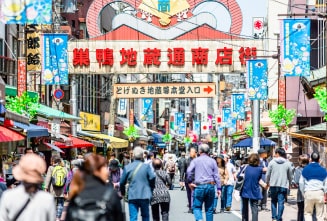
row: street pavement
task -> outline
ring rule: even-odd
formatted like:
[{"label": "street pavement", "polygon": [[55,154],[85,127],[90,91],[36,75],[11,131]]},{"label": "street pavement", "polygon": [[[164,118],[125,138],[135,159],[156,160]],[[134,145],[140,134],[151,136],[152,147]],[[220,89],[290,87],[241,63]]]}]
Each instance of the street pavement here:
[{"label": "street pavement", "polygon": [[[175,189],[170,191],[171,198],[169,219],[172,221],[190,221],[195,220],[193,214],[187,213],[188,210],[187,205],[187,200],[186,191],[181,191],[179,187],[178,183],[175,183]],[[296,190],[292,189],[290,194],[288,198],[288,202],[285,204],[285,208],[283,216],[283,221],[296,221],[297,219]],[[214,214],[214,221],[241,221],[240,203],[233,198],[232,211],[223,213]],[[259,221],[267,221],[271,220],[271,211],[259,211]],[[129,221],[128,208],[127,204],[125,204],[127,221]],[[270,200],[268,197],[268,208],[270,208]],[[205,221],[205,213],[203,213],[203,217]],[[217,208],[220,208],[220,204],[219,202]],[[142,220],[140,215],[138,220]],[[251,212],[249,207],[249,214]]]}]

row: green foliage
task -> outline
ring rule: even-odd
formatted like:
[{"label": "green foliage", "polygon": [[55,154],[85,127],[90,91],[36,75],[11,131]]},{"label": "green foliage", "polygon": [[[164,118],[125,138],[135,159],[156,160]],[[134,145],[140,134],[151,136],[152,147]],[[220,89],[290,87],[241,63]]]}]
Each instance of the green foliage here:
[{"label": "green foliage", "polygon": [[187,137],[184,138],[183,142],[187,144],[191,143],[192,142],[191,138],[187,136]]},{"label": "green foliage", "polygon": [[124,129],[123,133],[130,139],[128,140],[134,140],[139,137],[139,135],[138,131],[134,126],[133,124],[132,126],[128,126],[130,127]]},{"label": "green foliage", "polygon": [[218,142],[218,138],[214,136],[213,138],[212,136],[212,143],[217,143]]},{"label": "green foliage", "polygon": [[315,90],[314,98],[315,98],[320,106],[321,109],[324,113],[325,111],[325,120],[327,120],[327,88],[319,87],[318,86]]},{"label": "green foliage", "polygon": [[296,111],[293,109],[289,110],[284,107],[284,106],[280,104],[277,109],[273,111],[269,111],[269,116],[272,122],[278,130],[279,131],[286,131],[288,127],[288,126],[292,121],[295,116]]},{"label": "green foliage", "polygon": [[[249,137],[253,137],[253,127],[252,123],[251,123],[247,125],[245,129],[246,136],[247,134]],[[263,128],[261,124],[260,126],[260,133],[264,132],[263,131]]]},{"label": "green foliage", "polygon": [[40,105],[38,102],[39,101],[39,97],[38,96],[33,98],[30,97],[27,92],[25,92],[20,96],[12,97],[6,96],[6,101],[7,99],[6,105],[6,109],[14,112],[27,117],[31,120],[34,119],[35,116]]},{"label": "green foliage", "polygon": [[166,133],[162,138],[162,141],[166,143],[168,143],[172,140],[172,136],[170,134]]}]

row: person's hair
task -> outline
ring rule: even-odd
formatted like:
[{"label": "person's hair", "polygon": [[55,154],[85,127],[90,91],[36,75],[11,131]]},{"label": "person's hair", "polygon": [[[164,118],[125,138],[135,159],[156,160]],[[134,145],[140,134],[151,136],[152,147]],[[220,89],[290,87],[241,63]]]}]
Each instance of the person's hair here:
[{"label": "person's hair", "polygon": [[253,153],[249,156],[248,161],[249,165],[254,166],[258,166],[260,162],[260,158],[258,154],[257,153]]},{"label": "person's hair", "polygon": [[61,158],[58,156],[54,156],[53,158],[53,162],[56,163],[54,164],[61,163]]},{"label": "person's hair", "polygon": [[34,152],[32,148],[30,147],[26,147],[28,148],[25,148],[24,152],[25,154],[29,151],[30,151]]},{"label": "person's hair", "polygon": [[317,162],[318,163],[320,159],[320,156],[318,152],[316,151],[314,151],[311,155],[311,159],[313,162]]},{"label": "person's hair", "polygon": [[111,154],[110,152],[110,157],[116,157],[116,155],[113,151]]},{"label": "person's hair", "polygon": [[276,148],[275,151],[275,153],[279,155],[281,157],[285,158],[286,160],[286,156],[287,156],[285,151],[284,148],[278,147],[280,148]]},{"label": "person's hair", "polygon": [[162,161],[160,159],[156,158],[154,159],[153,160],[152,165],[155,170],[160,170],[162,167]]},{"label": "person's hair", "polygon": [[210,150],[210,148],[208,144],[202,144],[199,146],[199,150],[201,153],[205,153],[208,154]]},{"label": "person's hair", "polygon": [[302,154],[304,155],[300,155],[299,158],[299,165],[302,167],[306,166],[309,162],[309,158],[308,158],[307,154]]},{"label": "person's hair", "polygon": [[133,151],[133,155],[134,159],[141,160],[143,159],[143,154],[144,152],[143,148],[139,147],[141,146],[136,146]]},{"label": "person's hair", "polygon": [[217,156],[218,157],[215,157],[217,164],[218,168],[219,167],[225,168],[226,164],[225,160]]},{"label": "person's hair", "polygon": [[102,167],[107,165],[106,160],[103,156],[97,154],[91,153],[93,154],[88,155],[80,168],[80,170],[75,171],[70,187],[70,192],[69,196],[71,200],[73,198],[76,196],[84,189],[85,183],[85,175],[95,175],[95,171],[100,171]]}]

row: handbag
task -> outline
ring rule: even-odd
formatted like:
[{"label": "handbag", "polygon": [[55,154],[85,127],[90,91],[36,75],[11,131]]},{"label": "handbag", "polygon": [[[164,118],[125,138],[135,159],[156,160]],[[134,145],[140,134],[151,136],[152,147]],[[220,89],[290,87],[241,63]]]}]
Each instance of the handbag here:
[{"label": "handbag", "polygon": [[240,173],[238,177],[237,178],[234,188],[236,190],[241,192],[242,189],[244,184],[245,176],[245,172],[247,165],[246,165]]},{"label": "handbag", "polygon": [[131,183],[138,171],[141,167],[143,163],[139,163],[135,170],[133,171],[132,176],[128,180],[125,186],[125,190],[124,201],[127,202],[128,202],[128,196],[129,188],[129,184]]}]

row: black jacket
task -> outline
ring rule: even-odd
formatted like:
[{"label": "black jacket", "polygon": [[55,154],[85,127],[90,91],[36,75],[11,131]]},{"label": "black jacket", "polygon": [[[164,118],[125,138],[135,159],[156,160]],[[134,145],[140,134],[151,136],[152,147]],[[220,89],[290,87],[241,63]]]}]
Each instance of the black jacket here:
[{"label": "black jacket", "polygon": [[[107,185],[99,178],[95,176],[92,176],[86,175],[85,187],[79,195],[80,198],[84,200],[85,199],[89,200],[90,199],[99,200],[99,201],[103,199],[104,193],[106,192],[107,188],[113,188],[113,186],[111,185]],[[106,216],[106,220],[109,221],[122,221],[124,220],[124,216],[121,204],[120,199],[115,189],[113,192],[110,199],[108,204],[108,208],[112,208],[110,210],[108,209]],[[77,207],[77,205],[74,200],[76,197],[70,201],[67,211],[66,220],[67,221],[74,221],[74,220],[71,215],[72,211]]]}]

